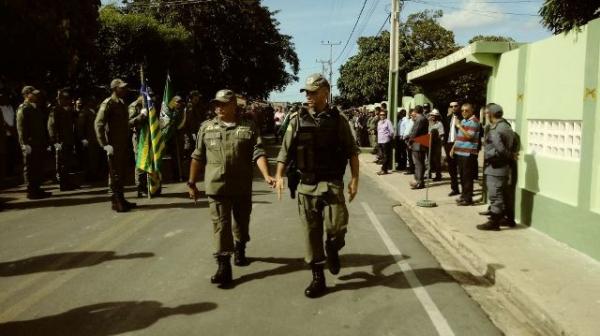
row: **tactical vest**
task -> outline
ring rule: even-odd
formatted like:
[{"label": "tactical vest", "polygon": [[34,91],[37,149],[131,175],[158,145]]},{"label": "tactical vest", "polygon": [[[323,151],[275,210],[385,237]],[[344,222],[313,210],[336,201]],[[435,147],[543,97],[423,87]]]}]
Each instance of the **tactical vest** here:
[{"label": "tactical vest", "polygon": [[303,109],[299,114],[298,119],[296,158],[297,167],[301,174],[301,180],[303,184],[313,185],[321,181],[327,181],[342,180],[348,160],[341,143],[340,132],[340,123],[342,121],[338,111],[330,108],[329,112],[322,112],[313,117],[307,110]]}]

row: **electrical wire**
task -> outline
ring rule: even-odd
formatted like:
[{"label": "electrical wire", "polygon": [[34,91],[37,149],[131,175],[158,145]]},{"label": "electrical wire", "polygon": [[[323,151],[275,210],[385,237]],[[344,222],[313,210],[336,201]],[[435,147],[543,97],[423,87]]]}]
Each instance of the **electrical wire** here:
[{"label": "electrical wire", "polygon": [[347,40],[342,50],[338,56],[333,63],[337,63],[346,49],[353,35],[361,17],[366,5],[368,1],[369,0],[364,0],[360,11],[356,21]]}]

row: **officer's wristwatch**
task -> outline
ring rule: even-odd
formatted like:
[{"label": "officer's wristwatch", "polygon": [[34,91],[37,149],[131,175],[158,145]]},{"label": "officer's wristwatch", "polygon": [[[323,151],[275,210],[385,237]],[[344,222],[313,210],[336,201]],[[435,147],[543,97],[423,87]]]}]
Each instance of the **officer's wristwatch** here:
[{"label": "officer's wristwatch", "polygon": [[186,185],[191,188],[196,186],[196,183],[191,181],[188,181],[187,180]]}]

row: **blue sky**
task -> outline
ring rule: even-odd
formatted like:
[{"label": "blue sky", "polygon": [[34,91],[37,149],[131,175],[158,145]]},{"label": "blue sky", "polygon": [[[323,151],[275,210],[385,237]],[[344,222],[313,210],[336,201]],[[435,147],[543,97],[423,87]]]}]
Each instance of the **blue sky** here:
[{"label": "blue sky", "polygon": [[[337,82],[339,68],[348,58],[357,53],[356,39],[360,36],[371,36],[379,31],[390,10],[391,0],[367,0],[364,10],[355,32],[343,54],[342,49],[356,21],[364,0],[262,0],[263,4],[273,11],[278,10],[276,17],[280,23],[280,32],[292,36],[300,61],[299,82],[291,84],[282,92],[272,92],[270,99],[276,101],[301,101],[305,98],[298,91],[307,76],[322,70],[321,65],[315,60],[329,58],[330,50],[328,46],[321,45],[321,41],[342,42],[340,46],[334,47],[333,58],[338,60],[334,65],[333,85]],[[537,16],[514,15],[506,13],[523,14],[536,14],[544,0],[414,0],[405,2],[401,15],[404,19],[408,14],[428,9],[443,9],[444,17],[439,21],[443,26],[455,33],[456,42],[463,45],[472,37],[479,34],[509,36],[520,42],[531,42],[550,36],[550,32],[542,27]],[[115,1],[103,0],[103,4]],[[389,22],[385,28],[389,30]],[[334,94],[338,92],[335,86]]]}]

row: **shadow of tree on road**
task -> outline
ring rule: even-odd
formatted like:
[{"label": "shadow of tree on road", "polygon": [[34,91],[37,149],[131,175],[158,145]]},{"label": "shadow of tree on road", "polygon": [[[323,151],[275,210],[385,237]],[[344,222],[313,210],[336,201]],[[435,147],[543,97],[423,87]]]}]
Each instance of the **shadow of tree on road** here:
[{"label": "shadow of tree on road", "polygon": [[0,277],[5,277],[22,275],[43,272],[56,271],[72,269],[93,266],[107,261],[120,260],[143,258],[150,258],[154,256],[154,253],[134,253],[122,255],[118,255],[113,251],[98,251],[88,252],[85,251],[81,252],[71,252],[59,253],[37,256],[19,260],[4,262],[0,262]]},{"label": "shadow of tree on road", "polygon": [[116,335],[132,331],[141,330],[151,326],[160,320],[175,315],[193,315],[217,309],[217,303],[206,302],[169,307],[163,307],[162,303],[155,301],[128,301],[126,302],[109,302],[80,307],[55,315],[30,320],[9,322],[0,324],[0,335],[26,336],[101,336]]}]

